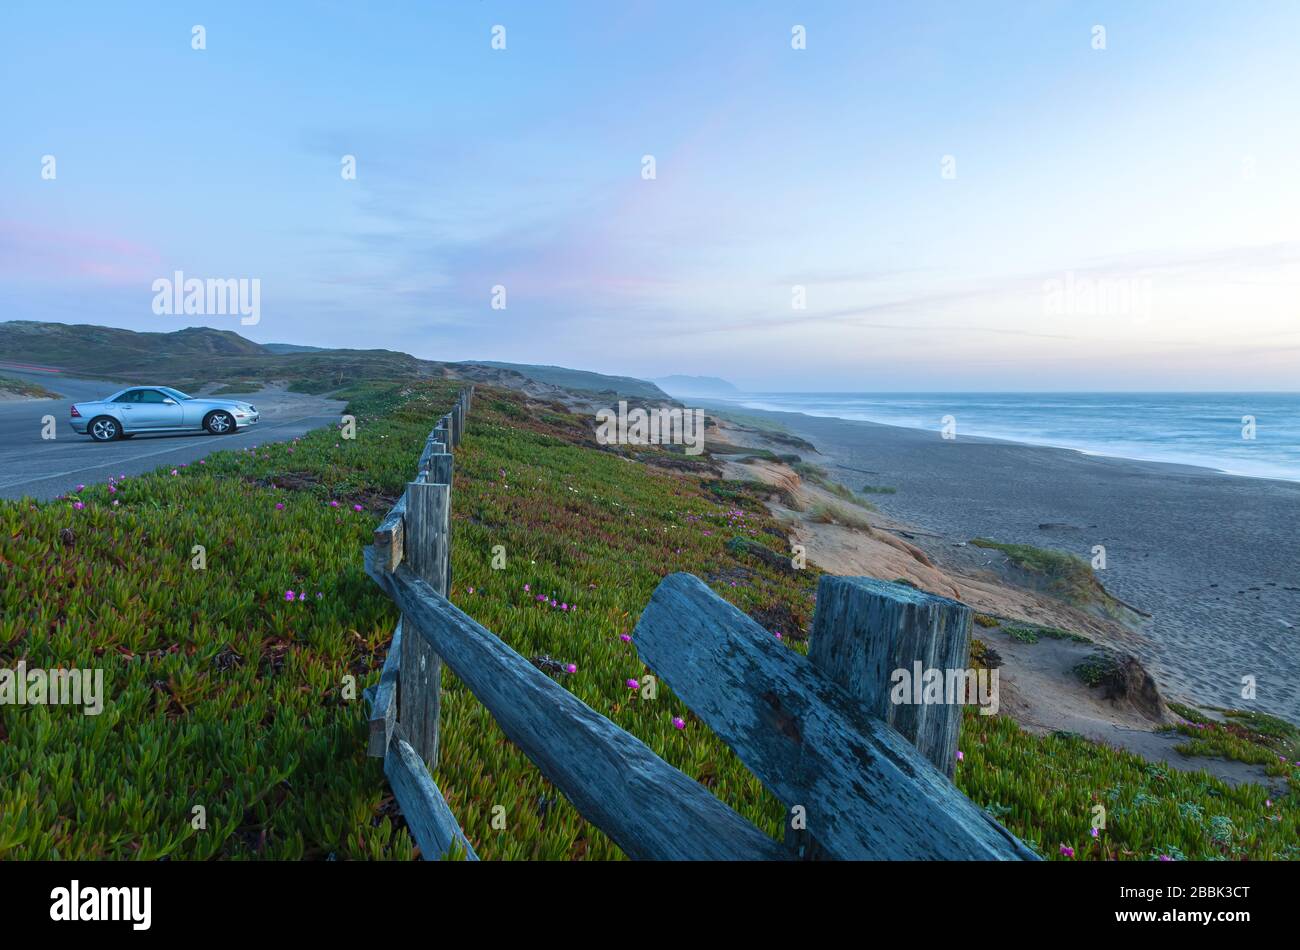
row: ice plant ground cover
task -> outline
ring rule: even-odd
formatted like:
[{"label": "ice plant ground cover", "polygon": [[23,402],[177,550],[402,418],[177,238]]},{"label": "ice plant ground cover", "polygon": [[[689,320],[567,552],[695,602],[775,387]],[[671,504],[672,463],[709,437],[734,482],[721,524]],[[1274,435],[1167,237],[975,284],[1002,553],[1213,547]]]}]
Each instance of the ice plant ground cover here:
[{"label": "ice plant ground cover", "polygon": [[[0,503],[0,665],[103,667],[108,707],[97,717],[44,706],[0,707],[0,858],[410,858],[414,851],[388,796],[379,762],[364,757],[366,708],[359,691],[376,680],[396,618],[395,608],[362,573],[361,549],[410,476],[429,427],[454,399],[455,383],[357,386],[349,395],[359,423],[355,442],[321,430],[294,443],[218,453],[201,464],[85,488],[62,501]],[[695,573],[795,650],[805,651],[818,570],[785,572],[727,542],[742,536],[786,557],[785,535],[748,485],[711,482],[661,449],[597,446],[589,421],[509,392],[480,388],[455,465],[452,601],[599,712],[609,717],[774,836],[781,834],[784,809],[661,682],[655,699],[643,696],[648,674],[628,636],[660,578],[675,570]],[[966,715],[956,781],[963,790],[1050,859],[1296,858],[1300,835],[1294,768],[1286,795],[1176,771],[1069,736],[1031,737],[1006,716]],[[481,705],[445,670],[439,784],[479,855],[487,859],[618,859],[619,849],[578,814],[504,737]],[[192,568],[193,545],[206,548],[206,571]],[[1096,804],[1105,807],[1105,829],[1092,833]],[[505,829],[491,827],[496,805],[504,806]],[[346,676],[356,677],[356,699],[343,696]],[[505,568],[492,568],[497,545],[505,547]]]}]

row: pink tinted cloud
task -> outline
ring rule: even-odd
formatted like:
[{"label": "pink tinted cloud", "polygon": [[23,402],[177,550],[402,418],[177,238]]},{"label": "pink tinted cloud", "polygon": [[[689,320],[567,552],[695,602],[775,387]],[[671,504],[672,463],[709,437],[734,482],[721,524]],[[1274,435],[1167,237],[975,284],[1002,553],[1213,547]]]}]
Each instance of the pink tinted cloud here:
[{"label": "pink tinted cloud", "polygon": [[126,285],[153,280],[161,271],[161,255],[156,249],[117,236],[80,232],[58,231],[25,222],[0,219],[0,275],[13,279],[71,281],[87,281],[100,284]]}]

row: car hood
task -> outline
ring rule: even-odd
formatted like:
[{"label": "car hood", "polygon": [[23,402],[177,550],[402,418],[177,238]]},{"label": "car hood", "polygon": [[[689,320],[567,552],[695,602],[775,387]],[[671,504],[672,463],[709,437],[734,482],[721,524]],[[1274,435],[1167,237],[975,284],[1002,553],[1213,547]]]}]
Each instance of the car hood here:
[{"label": "car hood", "polygon": [[254,406],[247,402],[236,400],[212,398],[197,398],[187,401],[186,406],[205,409],[222,409],[245,412],[254,411]]}]

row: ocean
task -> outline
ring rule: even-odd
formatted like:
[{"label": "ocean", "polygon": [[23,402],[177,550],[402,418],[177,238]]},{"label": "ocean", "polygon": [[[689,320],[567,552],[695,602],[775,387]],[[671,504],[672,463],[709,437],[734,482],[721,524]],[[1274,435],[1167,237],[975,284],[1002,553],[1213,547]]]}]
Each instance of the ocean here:
[{"label": "ocean", "polygon": [[955,423],[956,437],[973,436],[1067,448],[1091,454],[1199,466],[1237,475],[1300,481],[1300,393],[940,393],[892,394],[870,393],[745,393],[728,400],[746,407],[866,421],[941,432],[949,415]]}]

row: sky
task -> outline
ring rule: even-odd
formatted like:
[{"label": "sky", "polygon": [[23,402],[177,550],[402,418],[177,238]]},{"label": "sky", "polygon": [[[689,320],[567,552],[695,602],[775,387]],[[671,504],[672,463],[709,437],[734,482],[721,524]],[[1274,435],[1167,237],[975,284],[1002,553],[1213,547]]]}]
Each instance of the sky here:
[{"label": "sky", "polygon": [[[753,391],[1263,390],[1300,388],[1300,7],[1296,2],[916,2],[729,0],[590,2],[473,0],[66,2],[7,0],[0,6],[0,316],[159,331],[206,324],[260,341],[399,350],[436,360],[488,359],[552,364],[637,376],[715,375]],[[189,278],[259,280],[260,321],[246,327],[237,316],[155,314],[153,282],[179,271]]]}]

